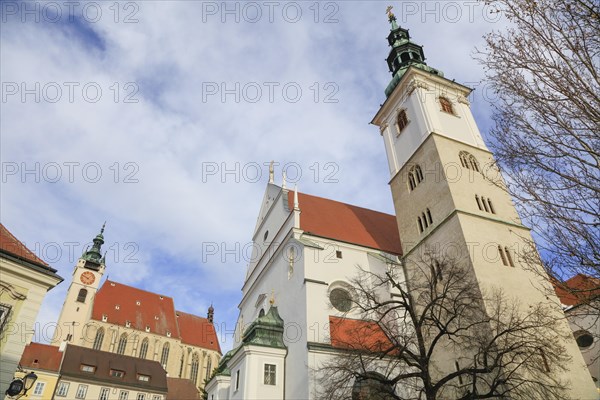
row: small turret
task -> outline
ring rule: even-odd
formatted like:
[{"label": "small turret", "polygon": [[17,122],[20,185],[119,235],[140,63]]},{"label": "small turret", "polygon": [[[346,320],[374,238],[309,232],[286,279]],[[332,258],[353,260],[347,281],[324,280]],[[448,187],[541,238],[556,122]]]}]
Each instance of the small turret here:
[{"label": "small turret", "polygon": [[86,267],[97,270],[104,262],[105,258],[101,255],[101,247],[104,243],[104,238],[103,233],[105,228],[106,222],[102,226],[100,233],[93,239],[93,244],[91,249],[85,251],[81,258],[86,261]]},{"label": "small turret", "polygon": [[209,306],[207,316],[208,322],[213,323],[214,319],[214,308],[212,304]]}]

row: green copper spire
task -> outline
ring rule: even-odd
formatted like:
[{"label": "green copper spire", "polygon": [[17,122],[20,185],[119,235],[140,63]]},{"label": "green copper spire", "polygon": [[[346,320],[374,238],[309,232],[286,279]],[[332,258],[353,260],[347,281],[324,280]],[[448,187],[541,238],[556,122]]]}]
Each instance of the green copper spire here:
[{"label": "green copper spire", "polygon": [[100,233],[93,239],[93,244],[91,249],[86,251],[82,256],[82,260],[83,259],[90,262],[96,264],[102,264],[104,259],[101,254],[101,247],[104,243],[104,238],[103,233],[105,228],[106,222],[102,226]]},{"label": "green copper spire", "polygon": [[387,61],[388,66],[393,76],[392,80],[385,91],[386,97],[391,94],[408,68],[412,66],[437,75],[443,76],[442,72],[430,67],[426,65],[425,58],[422,46],[413,43],[410,39],[409,31],[398,26],[395,15],[392,12],[392,6],[388,6],[386,10],[391,27],[391,31],[387,39],[391,49]]}]

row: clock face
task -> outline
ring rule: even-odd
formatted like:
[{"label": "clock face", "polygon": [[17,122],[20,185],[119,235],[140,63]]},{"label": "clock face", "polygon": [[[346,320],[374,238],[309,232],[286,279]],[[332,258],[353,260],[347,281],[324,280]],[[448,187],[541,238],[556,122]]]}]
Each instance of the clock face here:
[{"label": "clock face", "polygon": [[87,285],[89,285],[93,284],[95,280],[95,276],[92,272],[88,271],[81,273],[80,280],[81,282]]}]

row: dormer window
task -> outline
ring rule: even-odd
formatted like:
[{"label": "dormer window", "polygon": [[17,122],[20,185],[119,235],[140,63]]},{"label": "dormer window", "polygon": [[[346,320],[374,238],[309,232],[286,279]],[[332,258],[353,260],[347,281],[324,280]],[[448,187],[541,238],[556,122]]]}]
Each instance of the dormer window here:
[{"label": "dormer window", "polygon": [[121,370],[111,369],[110,372],[110,376],[112,377],[119,378],[123,378],[125,374],[125,372]]},{"label": "dormer window", "polygon": [[120,310],[120,305],[116,304],[118,305],[115,305],[115,309],[118,310]]},{"label": "dormer window", "polygon": [[141,305],[141,303],[138,299],[138,301],[136,301],[136,305],[139,306]]},{"label": "dormer window", "polygon": [[94,373],[96,368],[95,366],[85,364],[81,364],[80,369],[83,372],[90,373]]},{"label": "dormer window", "polygon": [[103,322],[107,322],[107,318],[108,319],[106,314],[103,314],[102,316],[102,320]]},{"label": "dormer window", "polygon": [[131,323],[128,319],[125,324],[125,325],[127,328],[131,327]]},{"label": "dormer window", "polygon": [[143,382],[149,382],[150,378],[150,376],[148,375],[138,374],[137,376],[137,380]]},{"label": "dormer window", "polygon": [[169,331],[166,332],[167,337],[171,337],[171,332]]},{"label": "dormer window", "polygon": [[146,333],[147,332],[150,332],[150,326],[147,325],[145,328]]}]

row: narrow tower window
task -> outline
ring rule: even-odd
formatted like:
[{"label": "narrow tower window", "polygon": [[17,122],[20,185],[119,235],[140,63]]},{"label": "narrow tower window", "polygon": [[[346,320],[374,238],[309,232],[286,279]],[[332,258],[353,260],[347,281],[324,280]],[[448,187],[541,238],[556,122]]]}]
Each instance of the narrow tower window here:
[{"label": "narrow tower window", "polygon": [[101,349],[104,336],[104,328],[101,328],[97,330],[93,345],[93,349],[95,350],[99,350]]},{"label": "narrow tower window", "polygon": [[405,110],[401,110],[398,114],[397,120],[398,128],[398,133],[401,133],[408,124],[409,120],[408,122],[406,111]]},{"label": "narrow tower window", "polygon": [[83,288],[79,290],[76,302],[80,302],[84,303],[86,299],[88,291],[86,291],[88,290]]},{"label": "narrow tower window", "polygon": [[459,158],[461,162],[461,164],[464,168],[471,169],[477,172],[479,172],[480,171],[479,164],[476,158],[471,154],[465,151],[461,151],[459,154]]},{"label": "narrow tower window", "polygon": [[483,210],[482,205],[480,199],[478,195],[475,195],[476,200],[477,204],[478,207],[481,212]]},{"label": "narrow tower window", "polygon": [[431,226],[432,222],[433,224],[432,217],[431,213],[429,209],[427,209],[427,215],[428,221]]},{"label": "narrow tower window", "polygon": [[208,357],[206,373],[206,380],[207,380],[211,377],[212,371],[212,359],[209,357]]},{"label": "narrow tower window", "polygon": [[505,247],[505,251],[508,262],[511,267],[513,267],[515,266],[513,262],[512,257],[511,255],[508,247]]},{"label": "narrow tower window", "polygon": [[508,263],[503,249],[499,244],[498,249],[503,265],[508,266]]},{"label": "narrow tower window", "polygon": [[127,336],[126,334],[122,334],[119,340],[117,348],[117,354],[121,354],[121,355],[125,353],[125,351],[127,343]]},{"label": "narrow tower window", "polygon": [[422,174],[422,169],[418,165],[414,167],[416,178],[418,183],[422,182],[424,179],[423,172]]},{"label": "narrow tower window", "polygon": [[489,211],[486,199],[485,197],[482,197],[482,201],[484,210],[487,212],[489,212]]},{"label": "narrow tower window", "polygon": [[422,217],[421,215],[423,222],[424,226],[426,229],[429,225],[428,220],[427,222],[427,218],[425,214],[426,213],[422,213]]},{"label": "narrow tower window", "polygon": [[491,213],[495,214],[495,211],[492,204],[491,200],[488,198],[487,200],[489,208],[491,212]]},{"label": "narrow tower window", "polygon": [[416,185],[416,183],[414,175],[412,171],[410,171],[408,176],[409,182],[409,186],[411,191],[415,189]]},{"label": "narrow tower window", "polygon": [[419,233],[422,233],[424,229],[423,226],[420,216],[419,218],[418,216],[417,220],[419,231]]}]

